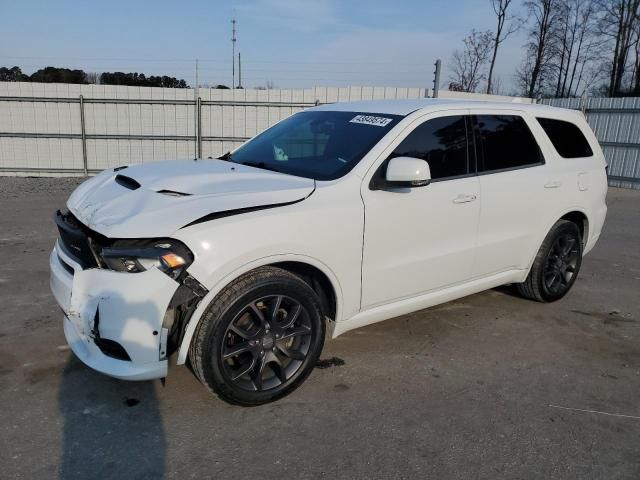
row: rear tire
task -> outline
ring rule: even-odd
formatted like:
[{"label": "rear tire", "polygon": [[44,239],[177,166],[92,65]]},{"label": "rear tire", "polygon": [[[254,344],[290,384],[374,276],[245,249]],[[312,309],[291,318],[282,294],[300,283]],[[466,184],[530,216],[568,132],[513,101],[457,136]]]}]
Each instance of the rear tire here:
[{"label": "rear tire", "polygon": [[565,220],[559,220],[551,229],[545,238],[538,252],[525,282],[516,285],[517,290],[522,297],[541,302],[552,302],[564,297],[574,284],[580,269],[582,258],[582,241],[579,228],[575,223]]},{"label": "rear tire", "polygon": [[196,377],[211,391],[229,403],[247,406],[260,405],[284,397],[300,386],[312,371],[322,351],[325,335],[325,323],[319,298],[314,291],[297,276],[283,269],[272,267],[261,267],[244,275],[225,288],[210,304],[198,326],[190,347],[189,356]]}]

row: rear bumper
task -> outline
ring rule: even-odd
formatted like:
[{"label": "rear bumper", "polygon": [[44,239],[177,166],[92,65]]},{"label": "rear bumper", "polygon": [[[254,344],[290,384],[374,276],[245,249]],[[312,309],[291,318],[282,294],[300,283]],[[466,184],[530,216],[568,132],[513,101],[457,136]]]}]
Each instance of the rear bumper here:
[{"label": "rear bumper", "polygon": [[[50,255],[50,285],[52,293],[64,313],[64,331],[68,344],[77,357],[90,367],[100,372],[119,379],[136,380],[146,380],[165,377],[167,373],[166,347],[163,343],[162,326],[167,307],[179,284],[157,269],[135,274],[115,272],[96,268],[84,270],[56,245]],[[119,358],[115,358],[113,353],[95,343],[99,339],[117,343],[125,353]]]}]

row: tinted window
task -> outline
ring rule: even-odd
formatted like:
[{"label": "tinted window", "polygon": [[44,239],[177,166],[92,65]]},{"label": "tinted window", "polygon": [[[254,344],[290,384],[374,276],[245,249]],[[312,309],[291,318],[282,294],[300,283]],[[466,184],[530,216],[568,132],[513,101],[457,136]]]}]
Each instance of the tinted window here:
[{"label": "tinted window", "polygon": [[536,141],[523,118],[519,116],[509,115],[480,115],[475,117],[477,122],[479,163],[478,168],[480,172],[515,168],[542,163],[542,155]]},{"label": "tinted window", "polygon": [[424,159],[429,163],[432,179],[438,179],[464,175],[468,173],[468,159],[465,120],[464,116],[449,116],[430,120],[420,125],[403,140],[401,144],[396,148],[391,157],[406,156]]},{"label": "tinted window", "polygon": [[363,114],[356,112],[315,111],[311,110],[293,115],[265,131],[235,151],[228,159],[236,163],[249,164],[257,167],[320,180],[329,180],[339,178],[353,168],[362,158],[402,117],[397,115],[377,114]]},{"label": "tinted window", "polygon": [[555,119],[541,118],[536,118],[548,136],[558,153],[565,158],[591,157],[593,153],[587,140],[577,126],[572,123]]}]

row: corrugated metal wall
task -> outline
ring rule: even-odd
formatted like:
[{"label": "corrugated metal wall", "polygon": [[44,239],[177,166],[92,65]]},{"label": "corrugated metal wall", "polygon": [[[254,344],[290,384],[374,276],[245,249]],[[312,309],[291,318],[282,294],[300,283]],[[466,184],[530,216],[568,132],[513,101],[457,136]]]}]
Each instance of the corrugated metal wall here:
[{"label": "corrugated metal wall", "polygon": [[[431,92],[421,88],[369,87],[321,87],[293,90],[233,90],[199,89],[200,102],[194,101],[194,90],[117,86],[0,82],[0,174],[62,175],[91,173],[119,165],[169,159],[218,156],[291,114],[315,104],[354,100],[381,99],[422,98]],[[544,99],[543,103],[566,108],[580,109],[584,111],[602,146],[609,165],[610,183],[617,186],[640,189],[640,98],[575,98],[571,99]],[[440,96],[456,98],[462,94],[442,91]],[[479,96],[483,99],[496,100],[494,96]]]},{"label": "corrugated metal wall", "polygon": [[[203,157],[220,155],[289,115],[315,104],[364,99],[420,98],[425,96],[425,88],[355,87],[336,88],[324,87],[294,90],[231,90],[199,89],[200,103],[196,106],[193,89],[175,89],[117,86],[0,82],[0,174],[60,175],[65,174],[83,174],[85,167],[90,173],[118,165],[179,158],[192,158],[199,153]],[[81,109],[84,114],[84,133],[82,128]]]},{"label": "corrugated metal wall", "polygon": [[609,166],[609,183],[613,186],[640,189],[640,98],[573,98],[569,99],[544,99],[543,103],[559,107],[583,110],[588,122],[594,131],[601,145]]}]

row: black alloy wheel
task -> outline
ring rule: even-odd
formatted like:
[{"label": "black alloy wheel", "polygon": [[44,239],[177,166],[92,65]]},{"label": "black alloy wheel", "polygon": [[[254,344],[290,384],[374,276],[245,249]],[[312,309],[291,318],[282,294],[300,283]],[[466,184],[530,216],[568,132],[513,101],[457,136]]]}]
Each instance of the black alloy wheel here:
[{"label": "black alloy wheel", "polygon": [[302,365],[310,349],[312,327],[308,314],[299,302],[287,296],[281,295],[270,295],[251,302],[242,308],[239,314],[230,322],[224,337],[224,345],[221,351],[221,361],[224,366],[224,373],[228,380],[249,391],[264,391],[284,384],[295,375]]},{"label": "black alloy wheel", "polygon": [[571,233],[564,233],[556,238],[549,252],[543,273],[543,280],[545,289],[550,295],[555,296],[563,295],[572,283],[574,276],[577,272],[577,268],[580,255],[579,242],[581,240]]},{"label": "black alloy wheel", "polygon": [[258,405],[273,401],[291,393],[309,376],[315,366],[323,347],[326,327],[320,300],[312,288],[299,277],[288,271],[275,267],[261,267],[242,276],[225,288],[209,305],[197,328],[190,346],[189,357],[193,371],[200,381],[214,393],[227,402],[247,406]]},{"label": "black alloy wheel", "polygon": [[526,298],[542,302],[552,302],[564,297],[574,284],[581,266],[582,256],[582,238],[580,229],[575,223],[565,220],[558,220],[550,230],[539,249],[525,282],[516,285],[518,292]]}]

